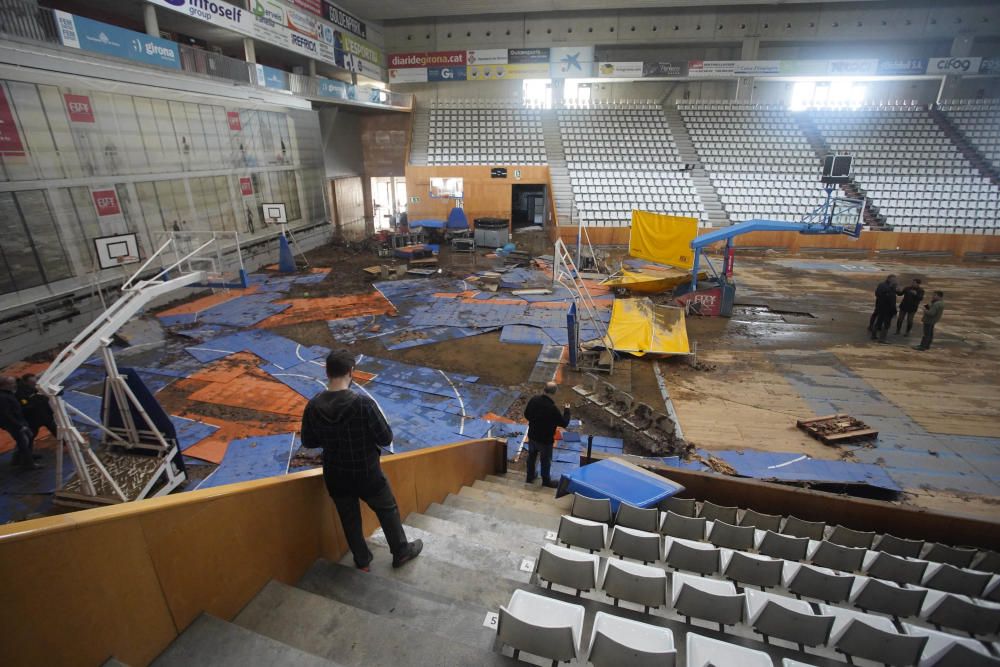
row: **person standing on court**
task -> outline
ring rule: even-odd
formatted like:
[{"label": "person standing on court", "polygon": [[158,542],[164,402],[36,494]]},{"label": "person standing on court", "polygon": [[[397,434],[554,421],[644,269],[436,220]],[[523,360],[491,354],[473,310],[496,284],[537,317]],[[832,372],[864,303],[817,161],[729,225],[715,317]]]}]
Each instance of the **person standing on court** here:
[{"label": "person standing on court", "polygon": [[930,303],[925,305],[922,321],[923,325],[923,334],[921,343],[913,349],[921,351],[925,351],[929,349],[933,341],[935,326],[942,316],[944,310],[943,295],[943,291],[935,291],[931,299]]},{"label": "person standing on court", "polygon": [[47,397],[38,391],[37,384],[37,376],[29,373],[21,376],[17,381],[16,395],[22,407],[23,414],[33,434],[33,439],[38,437],[41,428],[45,427],[53,437],[57,437],[57,429],[52,409]]},{"label": "person standing on court", "polygon": [[15,442],[15,449],[11,461],[11,465],[23,469],[36,469],[40,466],[34,461],[37,457],[33,454],[32,447],[33,433],[23,413],[21,405],[15,393],[16,389],[16,382],[14,378],[9,376],[0,376],[0,428],[7,432]]},{"label": "person standing on court", "polygon": [[536,471],[535,467],[537,459],[541,458],[541,474],[543,486],[553,488],[558,485],[549,478],[556,427],[567,427],[570,420],[570,409],[568,404],[560,411],[552,397],[556,394],[557,386],[553,381],[545,385],[544,393],[537,395],[530,399],[525,408],[524,415],[528,422],[527,440],[528,451],[526,483],[533,483]]},{"label": "person standing on court", "polygon": [[890,325],[897,312],[896,305],[897,288],[896,276],[891,274],[876,288],[875,294],[876,298],[874,327],[871,332],[871,339],[887,345],[887,336]]},{"label": "person standing on court", "polygon": [[393,441],[393,433],[379,407],[371,397],[359,395],[351,390],[355,358],[347,349],[333,350],[326,359],[327,389],[311,399],[304,410],[301,435],[302,445],[308,448],[322,448],[324,482],[337,510],[345,536],[358,569],[368,571],[373,555],[367,545],[362,529],[360,500],[364,500],[377,516],[393,557],[393,567],[399,567],[417,556],[424,547],[420,539],[408,543],[402,524],[396,500],[380,466],[380,455]]},{"label": "person standing on court", "polygon": [[912,331],[914,317],[920,303],[924,297],[924,291],[921,285],[921,280],[915,277],[909,286],[905,287],[902,291],[902,299],[899,306],[899,312],[896,324],[896,334],[900,335],[904,319],[906,320],[906,336]]}]

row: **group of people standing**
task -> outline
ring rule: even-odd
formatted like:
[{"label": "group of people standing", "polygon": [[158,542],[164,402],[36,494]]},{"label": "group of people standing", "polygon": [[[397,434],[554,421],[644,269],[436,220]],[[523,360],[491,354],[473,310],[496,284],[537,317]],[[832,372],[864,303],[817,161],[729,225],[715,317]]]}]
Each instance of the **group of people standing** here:
[{"label": "group of people standing", "polygon": [[[912,279],[911,284],[899,290],[897,276],[891,274],[875,288],[875,307],[870,319],[868,329],[871,335],[871,340],[888,345],[888,334],[892,324],[892,320],[896,318],[896,334],[901,335],[904,322],[907,328],[904,335],[908,336],[913,326],[913,320],[925,295],[921,280],[917,278]],[[935,324],[940,320],[944,310],[943,291],[934,291],[930,300],[924,307],[922,319],[923,335],[920,344],[913,348],[922,351],[929,349],[933,341]],[[897,296],[903,296],[897,310]]]},{"label": "group of people standing", "polygon": [[41,457],[33,451],[34,440],[42,427],[46,428],[52,435],[56,436],[56,427],[53,413],[47,397],[39,392],[37,386],[37,377],[33,374],[27,374],[17,379],[9,376],[0,376],[0,428],[7,432],[15,442],[15,448],[11,463],[14,467],[28,470],[38,468],[37,460]]}]

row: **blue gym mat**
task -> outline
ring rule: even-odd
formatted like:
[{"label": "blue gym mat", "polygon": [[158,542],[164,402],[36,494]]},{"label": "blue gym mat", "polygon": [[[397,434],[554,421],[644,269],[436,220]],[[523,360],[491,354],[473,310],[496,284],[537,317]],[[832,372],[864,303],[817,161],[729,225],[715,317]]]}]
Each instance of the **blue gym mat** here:
[{"label": "blue gym mat", "polygon": [[174,425],[176,432],[180,449],[183,451],[199,442],[217,431],[219,427],[214,425],[173,415],[171,415],[170,420]]},{"label": "blue gym mat", "polygon": [[684,491],[684,487],[652,473],[640,471],[613,460],[602,460],[561,475],[557,497],[572,493],[576,493],[592,498],[607,498],[611,501],[612,511],[616,512],[621,502],[644,508],[655,507],[663,500]]},{"label": "blue gym mat", "polygon": [[202,481],[197,488],[201,489],[285,474],[288,468],[292,454],[299,446],[299,439],[294,432],[276,435],[253,437],[231,441],[222,462],[216,470]]}]

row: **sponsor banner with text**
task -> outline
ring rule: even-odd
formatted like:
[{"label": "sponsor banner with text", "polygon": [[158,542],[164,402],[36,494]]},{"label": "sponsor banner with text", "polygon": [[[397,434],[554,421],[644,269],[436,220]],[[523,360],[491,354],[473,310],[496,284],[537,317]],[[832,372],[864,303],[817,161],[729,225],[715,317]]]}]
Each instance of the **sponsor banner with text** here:
[{"label": "sponsor banner with text", "polygon": [[285,21],[286,25],[289,29],[314,39],[320,39],[321,35],[320,27],[321,23],[317,16],[301,10],[291,8],[287,8],[285,12]]},{"label": "sponsor banner with text", "polygon": [[928,63],[928,59],[924,58],[918,58],[914,59],[880,60],[878,62],[876,73],[880,75],[919,75],[925,73]]},{"label": "sponsor banner with text", "polygon": [[102,217],[120,215],[121,211],[118,201],[116,191],[112,189],[92,190],[92,196],[98,216]]},{"label": "sponsor banner with text", "polygon": [[839,60],[829,60],[827,72],[832,75],[855,75],[859,76],[876,75],[879,61],[876,59],[861,59],[849,60],[845,59]]},{"label": "sponsor banner with text", "polygon": [[725,77],[731,77],[735,75],[737,61],[703,61],[697,60],[688,62],[688,71],[690,76],[699,77],[710,77],[714,76]]},{"label": "sponsor banner with text", "polygon": [[323,9],[322,4],[322,0],[288,0],[292,5],[296,7],[310,12],[318,16],[322,14]]},{"label": "sponsor banner with text", "polygon": [[383,66],[385,61],[382,51],[375,46],[362,39],[347,33],[341,33],[340,38],[341,49],[379,67]]},{"label": "sponsor banner with text", "polygon": [[1000,57],[992,57],[990,58],[983,58],[979,70],[979,74],[996,74],[1000,73]]},{"label": "sponsor banner with text", "polygon": [[241,119],[239,111],[227,111],[227,118],[228,126],[231,131],[241,131],[242,129]]},{"label": "sponsor banner with text", "polygon": [[367,29],[365,23],[348,13],[344,11],[332,3],[324,0],[322,17],[339,27],[349,32],[362,38],[367,38]]},{"label": "sponsor banner with text", "polygon": [[343,82],[324,78],[319,78],[317,88],[319,96],[340,99],[348,99],[348,90],[351,86]]},{"label": "sponsor banner with text", "polygon": [[56,10],[54,13],[61,43],[65,46],[140,62],[146,64],[175,69],[181,69],[179,48],[175,43],[160,38],[102,23]]},{"label": "sponsor banner with text", "polygon": [[382,80],[384,75],[381,68],[353,54],[338,51],[336,64],[342,68],[360,75],[375,79]]},{"label": "sponsor banner with text", "polygon": [[642,75],[645,77],[668,77],[685,76],[687,73],[687,62],[682,61],[672,62],[648,62],[643,62]]},{"label": "sponsor banner with text", "polygon": [[942,57],[938,58],[930,58],[926,71],[927,74],[943,75],[951,75],[974,74],[979,73],[982,58],[978,57]]},{"label": "sponsor banner with text", "polygon": [[598,76],[602,78],[638,78],[643,76],[643,62],[600,62],[598,65]]},{"label": "sponsor banner with text", "polygon": [[7,157],[21,157],[25,156],[24,147],[14,117],[13,112],[10,106],[4,89],[0,86],[0,155]]},{"label": "sponsor banner with text", "polygon": [[241,194],[243,196],[252,196],[254,193],[251,178],[247,177],[240,177],[239,182]]},{"label": "sponsor banner with text", "polygon": [[64,99],[68,113],[71,122],[78,123],[95,123],[96,121],[92,105],[89,96],[66,93]]},{"label": "sponsor banner with text", "polygon": [[428,81],[428,68],[425,67],[421,68],[411,68],[389,69],[389,83],[420,83]]},{"label": "sponsor banner with text", "polygon": [[508,49],[508,64],[525,64],[550,63],[550,52],[549,48],[517,48],[515,49]]},{"label": "sponsor banner with text", "polygon": [[433,82],[442,81],[465,81],[467,78],[467,67],[442,67],[440,68],[427,68],[427,74],[428,80]]},{"label": "sponsor banner with text", "polygon": [[467,51],[466,58],[467,65],[485,65],[508,64],[508,49],[478,49]]},{"label": "sponsor banner with text", "polygon": [[468,66],[467,71],[467,80],[491,80],[548,78],[549,72],[549,63],[522,63],[520,64],[496,65],[486,65]]},{"label": "sponsor banner with text", "polygon": [[444,52],[415,52],[391,54],[388,58],[388,67],[392,69],[417,68],[440,67],[457,67],[466,65],[466,51],[446,51]]}]

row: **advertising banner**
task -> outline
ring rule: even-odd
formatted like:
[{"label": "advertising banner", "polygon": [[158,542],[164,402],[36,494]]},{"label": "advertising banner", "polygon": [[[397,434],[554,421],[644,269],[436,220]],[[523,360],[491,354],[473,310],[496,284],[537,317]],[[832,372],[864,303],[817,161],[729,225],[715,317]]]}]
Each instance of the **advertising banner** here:
[{"label": "advertising banner", "polygon": [[317,16],[304,11],[291,8],[286,8],[285,13],[285,24],[287,28],[313,39],[320,39],[320,27],[321,23]]},{"label": "advertising banner", "polygon": [[885,60],[879,60],[877,66],[876,73],[880,75],[919,75],[925,73],[928,65],[928,59],[924,58],[917,58],[915,59]]},{"label": "advertising banner", "polygon": [[691,269],[693,265],[693,251],[690,244],[697,234],[698,218],[665,215],[644,211],[633,210],[629,246],[629,254],[634,257],[683,269]]},{"label": "advertising banner", "polygon": [[353,54],[338,51],[336,64],[345,69],[370,78],[381,80],[383,77],[383,72],[381,68]]},{"label": "advertising banner", "polygon": [[253,35],[253,23],[254,15],[249,11],[231,4],[217,0],[148,0],[151,4],[184,14],[196,19],[230,30],[251,36]]},{"label": "advertising banner", "polygon": [[428,80],[433,82],[448,81],[465,81],[467,78],[467,67],[437,67],[427,69]]},{"label": "advertising banner", "polygon": [[102,217],[119,215],[121,212],[116,193],[114,189],[104,189],[100,190],[92,190],[92,196],[98,216]]},{"label": "advertising banner", "polygon": [[286,7],[275,0],[251,0],[250,6],[253,13],[257,16],[268,20],[276,24],[283,26],[285,25],[285,15]]},{"label": "advertising banner", "polygon": [[942,57],[940,58],[930,58],[926,72],[928,74],[945,75],[953,75],[972,74],[979,73],[981,64],[982,58],[978,57]]},{"label": "advertising banner", "polygon": [[714,76],[727,77],[735,76],[737,61],[703,61],[697,60],[688,62],[688,68],[689,76],[696,77],[710,77]]},{"label": "advertising banner", "polygon": [[322,16],[327,20],[349,32],[362,38],[367,38],[367,29],[365,24],[355,17],[342,10],[334,4],[324,0]]},{"label": "advertising banner", "polygon": [[995,74],[1000,73],[1000,57],[993,57],[991,58],[983,58],[979,70],[979,74]]},{"label": "advertising banner", "polygon": [[508,49],[479,49],[477,50],[470,50],[466,52],[466,61],[468,65],[508,64]]},{"label": "advertising banner", "polygon": [[319,96],[340,99],[348,99],[348,85],[340,81],[322,78],[318,78],[318,92]]},{"label": "advertising banner", "polygon": [[241,131],[242,129],[241,120],[239,111],[227,111],[227,120],[230,131]]},{"label": "advertising banner", "polygon": [[14,157],[23,157],[25,154],[24,147],[16,125],[12,110],[10,107],[4,88],[0,87],[0,155]]},{"label": "advertising banner", "polygon": [[468,66],[467,71],[467,80],[473,80],[533,79],[538,78],[547,78],[549,74],[549,63],[524,63],[522,64],[494,65],[484,65]]},{"label": "advertising banner", "polygon": [[61,42],[65,46],[141,62],[145,64],[177,69],[181,68],[179,50],[177,44],[160,38],[102,23],[56,10],[54,13]]},{"label": "advertising banner", "polygon": [[780,72],[780,61],[774,60],[768,61],[739,61],[736,63],[735,72],[738,75],[756,76],[760,75],[777,74]]},{"label": "advertising banner", "polygon": [[828,73],[834,75],[872,75],[876,74],[878,66],[878,60],[874,59],[865,59],[859,60],[829,60]]},{"label": "advertising banner", "polygon": [[64,98],[70,121],[79,123],[95,123],[94,111],[88,96],[65,93]]},{"label": "advertising banner", "polygon": [[598,76],[602,78],[638,78],[643,76],[643,62],[602,62],[598,64]]},{"label": "advertising banner", "polygon": [[288,73],[282,70],[257,64],[258,78],[258,84],[261,84],[268,88],[287,90],[289,89],[289,80]]},{"label": "advertising banner", "polygon": [[643,77],[668,77],[685,76],[687,73],[687,63],[682,61],[676,62],[643,62]]},{"label": "advertising banner", "polygon": [[551,76],[554,78],[592,77],[594,69],[594,46],[587,47],[554,47],[550,49]]},{"label": "advertising banner", "polygon": [[392,69],[438,67],[456,67],[466,65],[466,51],[446,51],[444,52],[416,52],[391,54],[388,59],[388,67]]},{"label": "advertising banner", "polygon": [[428,81],[428,68],[405,68],[401,69],[389,69],[389,83],[420,83]]},{"label": "advertising banner", "polygon": [[251,178],[247,177],[240,177],[239,182],[241,194],[243,196],[252,196],[254,193]]},{"label": "advertising banner", "polygon": [[294,6],[308,11],[316,15],[321,15],[323,10],[322,4],[322,0],[288,0]]},{"label": "advertising banner", "polygon": [[346,33],[340,33],[340,47],[343,51],[357,56],[364,60],[381,67],[386,63],[382,52],[375,46],[364,40]]},{"label": "advertising banner", "polygon": [[550,52],[549,48],[519,48],[517,49],[508,49],[508,64],[550,63]]}]

